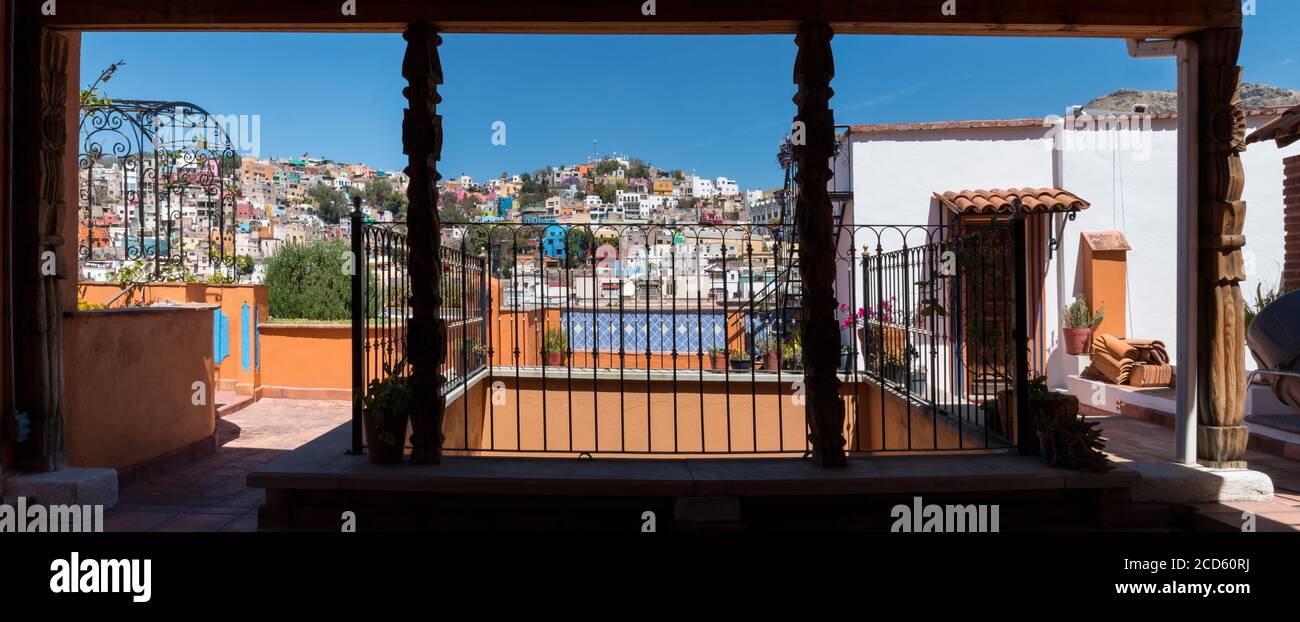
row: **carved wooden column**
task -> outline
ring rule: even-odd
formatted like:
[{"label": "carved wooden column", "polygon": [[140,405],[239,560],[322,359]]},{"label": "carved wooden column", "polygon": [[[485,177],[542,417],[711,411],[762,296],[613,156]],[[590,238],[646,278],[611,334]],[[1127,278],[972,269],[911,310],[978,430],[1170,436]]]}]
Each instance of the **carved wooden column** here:
[{"label": "carved wooden column", "polygon": [[445,404],[440,392],[445,379],[439,374],[446,348],[445,326],[440,316],[442,301],[438,285],[441,275],[439,248],[441,238],[436,185],[440,177],[436,168],[441,153],[442,135],[441,119],[436,111],[440,98],[436,90],[443,78],[437,48],[442,40],[430,23],[409,24],[403,36],[407,44],[402,72],[409,85],[403,91],[408,103],[403,120],[403,151],[408,157],[408,230],[411,316],[408,320],[406,353],[411,366],[411,380],[414,391],[412,410],[411,463],[416,464],[435,464],[440,461],[442,419]]},{"label": "carved wooden column", "polygon": [[[833,93],[829,84],[835,72],[830,42],[834,32],[826,23],[806,23],[801,25],[795,41],[799,49],[794,67],[794,80],[798,90],[793,100],[797,107],[795,139],[793,153],[799,165],[797,180],[799,190],[796,207],[800,270],[802,276],[803,298],[801,329],[805,355],[806,418],[815,462],[824,467],[847,465],[843,430],[845,404],[839,394],[841,383],[837,375],[841,348],[839,326],[836,319],[835,283],[837,270],[832,207],[827,188],[832,172],[829,167],[835,143],[833,111],[828,106]],[[806,140],[800,145],[797,140],[800,128]]]},{"label": "carved wooden column", "polygon": [[1198,462],[1212,468],[1244,468],[1248,433],[1243,424],[1246,392],[1245,369],[1244,302],[1239,283],[1245,279],[1242,249],[1245,243],[1243,233],[1246,205],[1242,198],[1245,179],[1240,154],[1245,148],[1244,108],[1239,96],[1241,69],[1237,64],[1242,37],[1241,29],[1212,29],[1195,35],[1199,50],[1199,236],[1199,322],[1197,395],[1198,411],[1197,450]]},{"label": "carved wooden column", "polygon": [[29,472],[49,472],[66,465],[62,411],[63,381],[63,357],[61,281],[70,275],[63,254],[63,221],[66,216],[64,165],[67,129],[66,117],[68,41],[63,35],[41,28],[33,28],[17,42],[24,49],[39,49],[38,61],[22,69],[15,77],[20,92],[39,92],[39,100],[33,95],[18,98],[22,104],[14,116],[29,120],[19,124],[23,133],[16,146],[35,149],[34,158],[20,158],[24,165],[15,172],[14,238],[15,244],[14,269],[14,346],[20,363],[16,369],[16,409],[28,416],[31,437],[18,445],[19,469]]}]

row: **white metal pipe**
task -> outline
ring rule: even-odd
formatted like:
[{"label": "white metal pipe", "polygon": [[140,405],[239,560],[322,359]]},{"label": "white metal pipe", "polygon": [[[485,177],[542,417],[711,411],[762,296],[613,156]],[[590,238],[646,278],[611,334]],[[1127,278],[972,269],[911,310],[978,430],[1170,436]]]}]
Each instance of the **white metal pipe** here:
[{"label": "white metal pipe", "polygon": [[1178,40],[1176,47],[1178,82],[1178,202],[1177,230],[1178,234],[1177,265],[1177,366],[1175,432],[1175,462],[1193,465],[1197,460],[1198,334],[1199,311],[1198,304],[1199,204],[1198,137],[1199,57],[1196,41],[1185,38]]}]

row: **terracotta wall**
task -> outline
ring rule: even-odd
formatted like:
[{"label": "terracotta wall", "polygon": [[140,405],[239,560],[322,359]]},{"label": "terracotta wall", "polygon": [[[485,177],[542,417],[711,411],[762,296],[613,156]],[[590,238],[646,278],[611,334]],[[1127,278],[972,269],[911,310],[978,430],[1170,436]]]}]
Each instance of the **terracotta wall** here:
[{"label": "terracotta wall", "polygon": [[1300,290],[1300,156],[1295,156],[1284,160],[1284,216],[1285,226],[1283,291]]},{"label": "terracotta wall", "polygon": [[68,314],[65,324],[65,443],[70,466],[124,468],[211,438],[215,430],[214,377],[212,342],[212,305],[187,305],[182,307],[95,311]]},{"label": "terracotta wall", "polygon": [[[217,381],[219,389],[232,391],[244,395],[252,395],[261,382],[262,366],[258,364],[259,345],[254,328],[265,323],[269,315],[268,288],[264,285],[212,285],[201,283],[153,283],[134,290],[112,304],[115,309],[128,304],[139,304],[163,301],[216,304],[227,322],[226,339],[228,354],[217,362]],[[106,304],[122,290],[117,284],[84,282],[77,285],[77,298],[82,301],[99,305]],[[245,338],[248,345],[248,360],[244,360],[242,349]],[[249,326],[243,326],[244,307],[248,308]],[[209,330],[208,336],[210,348],[213,340],[213,331]]]},{"label": "terracotta wall", "polygon": [[[935,415],[928,407],[907,403],[898,394],[885,390],[882,400],[882,389],[871,381],[846,386],[846,408],[855,415],[849,419],[848,447],[850,451],[910,451],[975,449],[987,447],[982,427],[959,426],[955,418],[948,415]],[[966,437],[958,439],[958,430],[962,430]]]},{"label": "terracotta wall", "polygon": [[[268,324],[259,328],[262,348],[261,397],[351,400],[352,341],[350,324]],[[379,334],[371,329],[372,338]]]},{"label": "terracotta wall", "polygon": [[[675,397],[672,382],[650,381],[632,379],[569,380],[561,378],[542,379],[501,376],[480,384],[471,400],[448,406],[444,428],[447,447],[532,452],[676,452],[745,453],[772,454],[801,451],[805,446],[806,428],[803,401],[791,394],[798,388],[792,383],[733,381],[729,384],[717,381],[678,382]],[[947,416],[934,417],[924,407],[909,406],[892,391],[883,395],[873,382],[844,385],[843,390],[848,415],[844,431],[849,451],[896,451],[985,447],[982,429],[967,426],[962,446],[958,444],[957,425]]]},{"label": "terracotta wall", "polygon": [[445,446],[449,448],[463,448],[470,444],[480,442],[485,432],[483,425],[487,422],[483,414],[487,409],[492,383],[484,376],[482,380],[472,383],[466,391],[453,392],[445,407],[445,414],[442,426]]}]

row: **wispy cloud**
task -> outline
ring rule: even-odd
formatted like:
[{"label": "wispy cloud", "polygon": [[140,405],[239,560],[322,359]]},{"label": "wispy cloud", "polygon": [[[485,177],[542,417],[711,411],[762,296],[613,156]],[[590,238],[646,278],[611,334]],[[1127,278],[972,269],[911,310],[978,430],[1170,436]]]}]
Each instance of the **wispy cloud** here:
[{"label": "wispy cloud", "polygon": [[1296,63],[1296,59],[1288,58],[1284,59],[1280,62],[1280,66],[1285,67]]},{"label": "wispy cloud", "polygon": [[[916,84],[894,91],[875,96],[868,99],[843,105],[838,105],[832,100],[832,108],[836,111],[846,111],[881,106],[892,102],[900,98],[915,94],[933,85],[932,81]],[[670,152],[675,153],[690,151],[715,145],[740,136],[777,127],[784,127],[788,129],[793,119],[793,114],[790,121],[775,121],[733,131],[680,147]]]},{"label": "wispy cloud", "polygon": [[875,96],[869,99],[845,105],[832,105],[837,110],[852,110],[880,106],[890,103],[902,97],[912,95],[934,85],[934,82],[925,82],[916,84],[894,91]]}]

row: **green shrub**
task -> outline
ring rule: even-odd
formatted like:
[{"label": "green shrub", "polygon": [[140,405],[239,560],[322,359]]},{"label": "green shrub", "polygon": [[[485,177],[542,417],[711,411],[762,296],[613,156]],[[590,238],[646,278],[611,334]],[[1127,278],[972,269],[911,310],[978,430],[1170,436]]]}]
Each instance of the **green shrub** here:
[{"label": "green shrub", "polygon": [[351,277],[346,270],[350,264],[349,247],[345,241],[334,240],[303,245],[286,245],[267,261],[266,280],[269,299],[269,312],[272,317],[313,320],[345,320],[351,318]]},{"label": "green shrub", "polygon": [[1278,286],[1273,286],[1268,290],[1263,290],[1262,283],[1257,283],[1257,286],[1255,295],[1256,301],[1253,306],[1248,302],[1244,303],[1245,317],[1245,327],[1248,329],[1257,315],[1266,307],[1280,298],[1288,292],[1282,291]]}]

